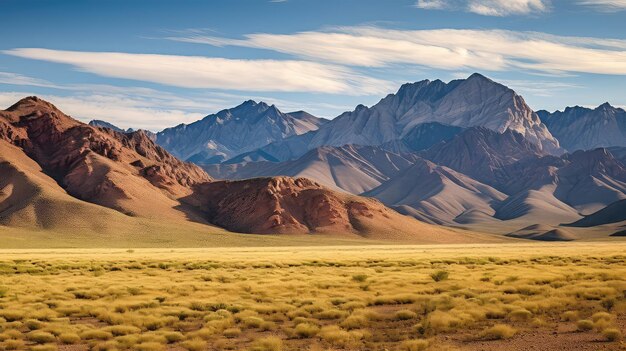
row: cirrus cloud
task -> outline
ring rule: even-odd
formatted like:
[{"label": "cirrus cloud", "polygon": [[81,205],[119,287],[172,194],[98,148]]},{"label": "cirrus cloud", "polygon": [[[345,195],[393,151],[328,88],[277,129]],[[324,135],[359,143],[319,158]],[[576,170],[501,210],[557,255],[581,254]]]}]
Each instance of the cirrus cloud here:
[{"label": "cirrus cloud", "polygon": [[251,60],[190,56],[142,54],[111,52],[89,52],[54,50],[38,48],[17,48],[3,51],[4,54],[25,58],[71,65],[82,71],[93,73],[101,76],[150,82],[179,87],[216,89],[246,91],[338,93],[347,94],[378,94],[386,90],[392,85],[388,82],[369,77],[342,66],[295,60]]},{"label": "cirrus cloud", "polygon": [[535,32],[520,32],[501,30],[469,30],[447,29],[423,30],[395,30],[376,27],[340,27],[322,31],[301,32],[290,34],[278,34],[260,33],[247,35],[242,39],[229,39],[193,33],[167,38],[171,40],[220,46],[237,46],[272,50],[311,60],[324,61],[350,66],[383,67],[395,64],[409,64],[448,70],[469,69],[491,71],[502,71],[512,69],[554,74],[585,73],[626,75],[626,40],[559,36]]},{"label": "cirrus cloud", "polygon": [[626,10],[626,0],[582,0],[577,3],[585,6],[590,6],[604,12],[614,12]]},{"label": "cirrus cloud", "polygon": [[461,10],[487,16],[497,16],[526,15],[536,13],[548,12],[550,7],[548,0],[418,0],[414,6],[418,8],[433,10]]}]

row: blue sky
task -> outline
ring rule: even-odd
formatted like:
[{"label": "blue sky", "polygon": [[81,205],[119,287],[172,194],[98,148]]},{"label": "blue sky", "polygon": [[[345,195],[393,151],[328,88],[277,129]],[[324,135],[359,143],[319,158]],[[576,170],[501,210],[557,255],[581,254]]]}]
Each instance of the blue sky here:
[{"label": "blue sky", "polygon": [[509,86],[524,96],[532,108],[554,110],[570,105],[596,106],[606,101],[618,106],[626,106],[626,0],[285,0],[216,0],[204,1],[122,0],[62,1],[0,0],[3,18],[0,22],[0,105],[6,107],[25,95],[39,95],[80,120],[105,119],[123,127],[139,127],[153,130],[188,122],[251,98],[276,104],[283,111],[303,109],[329,119],[361,103],[371,105],[406,82],[437,78],[446,81],[479,72]]}]

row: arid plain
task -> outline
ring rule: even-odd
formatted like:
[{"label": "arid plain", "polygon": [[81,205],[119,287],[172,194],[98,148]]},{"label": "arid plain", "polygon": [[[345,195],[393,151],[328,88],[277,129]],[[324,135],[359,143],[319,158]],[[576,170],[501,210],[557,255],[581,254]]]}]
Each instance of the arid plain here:
[{"label": "arid plain", "polygon": [[267,350],[530,350],[624,350],[623,335],[626,322],[626,241],[530,244],[524,243],[401,246],[395,245],[242,248],[182,249],[3,249],[0,256],[0,349],[5,350]]}]

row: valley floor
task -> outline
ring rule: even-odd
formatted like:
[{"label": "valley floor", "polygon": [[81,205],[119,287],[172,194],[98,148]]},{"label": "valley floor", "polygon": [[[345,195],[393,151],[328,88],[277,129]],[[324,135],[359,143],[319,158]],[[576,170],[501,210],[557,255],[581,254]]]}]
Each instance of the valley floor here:
[{"label": "valley floor", "polygon": [[626,241],[585,243],[520,243],[423,246],[294,246],[290,247],[185,249],[181,248],[122,249],[0,249],[0,350],[244,350],[408,350],[626,350],[623,337],[626,326]]}]

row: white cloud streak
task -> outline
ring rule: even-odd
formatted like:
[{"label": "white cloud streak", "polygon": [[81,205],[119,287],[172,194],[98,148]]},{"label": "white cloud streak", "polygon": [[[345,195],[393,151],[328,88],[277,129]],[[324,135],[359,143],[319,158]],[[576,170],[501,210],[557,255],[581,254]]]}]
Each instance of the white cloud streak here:
[{"label": "white cloud streak", "polygon": [[414,6],[418,8],[432,10],[450,10],[465,11],[486,16],[497,16],[526,15],[547,12],[550,10],[550,4],[548,0],[418,0]]},{"label": "white cloud streak", "polygon": [[570,72],[626,75],[626,40],[579,37],[566,37],[534,32],[519,32],[500,30],[465,30],[447,29],[425,30],[393,30],[374,27],[339,27],[325,31],[314,31],[289,34],[269,34],[263,33],[246,35],[244,39],[228,39],[194,33],[166,38],[172,40],[221,46],[229,45],[272,50],[311,60],[324,61],[351,66],[382,67],[394,64],[410,64],[446,70],[469,69],[487,71],[521,70],[553,74],[565,74]]},{"label": "white cloud streak", "polygon": [[36,94],[26,91],[17,91],[15,92],[0,92],[0,105],[7,107],[26,96],[35,95],[52,103],[69,115],[84,122],[94,119],[101,119],[123,128],[138,128],[156,131],[181,123],[188,123],[199,119],[207,114],[190,112],[184,110],[158,105],[155,100],[136,96],[132,97],[124,95],[107,95],[94,93],[66,96],[51,94]]},{"label": "white cloud streak", "polygon": [[607,12],[614,12],[626,10],[626,0],[584,0],[577,3],[585,6],[590,6],[600,11]]},{"label": "white cloud streak", "polygon": [[47,92],[43,94],[34,91],[29,88],[21,88],[17,90],[0,92],[0,109],[7,108],[23,97],[36,95],[56,105],[63,111],[75,118],[85,122],[95,119],[105,120],[122,128],[138,128],[157,131],[183,123],[191,123],[207,115],[226,108],[231,108],[249,99],[275,104],[284,112],[304,109],[308,112],[322,116],[329,110],[337,112],[328,116],[334,116],[351,106],[342,106],[325,103],[307,102],[302,103],[260,95],[241,95],[217,91],[198,93],[191,91],[181,94],[141,87],[126,87],[96,84],[58,84],[45,80],[9,72],[0,72],[0,85],[9,85],[40,88],[49,88],[58,92]]},{"label": "white cloud streak", "polygon": [[286,60],[243,60],[188,56],[141,54],[106,52],[88,52],[53,50],[37,48],[19,48],[3,51],[3,53],[19,57],[71,65],[82,71],[88,72],[102,76],[151,82],[167,85],[188,88],[201,88],[246,91],[289,92],[305,92],[353,94],[357,95],[378,94],[390,87],[389,82],[365,76],[345,67],[306,61]]}]

